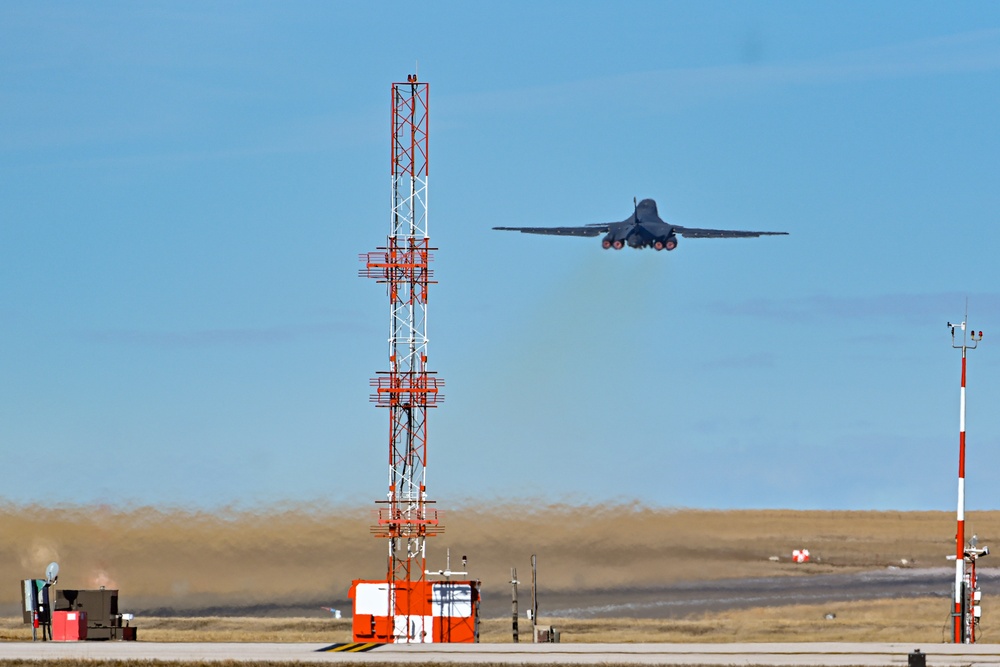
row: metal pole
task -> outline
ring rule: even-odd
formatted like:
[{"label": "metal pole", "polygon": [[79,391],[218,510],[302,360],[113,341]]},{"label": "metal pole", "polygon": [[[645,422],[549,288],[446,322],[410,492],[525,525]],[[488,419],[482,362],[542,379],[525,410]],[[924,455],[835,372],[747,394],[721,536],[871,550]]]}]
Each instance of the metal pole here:
[{"label": "metal pole", "polygon": [[966,596],[964,576],[965,562],[964,553],[965,473],[965,448],[966,372],[966,348],[963,343],[962,350],[962,362],[960,400],[960,423],[957,514],[955,598],[955,643],[964,643],[966,639],[965,632],[965,615],[966,607],[965,600]]},{"label": "metal pole", "polygon": [[532,643],[537,642],[537,615],[538,611],[537,598],[537,564],[536,555],[532,554],[531,558],[532,574]]},{"label": "metal pole", "polygon": [[514,643],[519,643],[518,622],[518,608],[517,587],[518,583],[516,572],[516,568],[511,568],[512,601],[512,634]]},{"label": "metal pole", "polygon": [[969,578],[968,599],[968,623],[967,623],[969,643],[975,643],[976,637],[975,635],[976,623],[975,611],[977,604],[975,597],[978,586],[976,580],[976,564],[975,560],[971,560],[969,568],[970,572]]},{"label": "metal pole", "polygon": [[[971,331],[971,337],[967,331],[967,323],[964,319],[959,325],[948,322],[952,337],[952,347],[962,351],[960,402],[960,420],[956,548],[956,566],[954,586],[954,608],[953,613],[954,643],[971,643],[971,638],[966,630],[968,609],[965,570],[966,566],[965,549],[965,487],[966,421],[966,386],[967,350],[975,349],[982,338],[982,332]],[[957,344],[955,338],[955,329],[960,329],[962,333],[962,344]]]}]

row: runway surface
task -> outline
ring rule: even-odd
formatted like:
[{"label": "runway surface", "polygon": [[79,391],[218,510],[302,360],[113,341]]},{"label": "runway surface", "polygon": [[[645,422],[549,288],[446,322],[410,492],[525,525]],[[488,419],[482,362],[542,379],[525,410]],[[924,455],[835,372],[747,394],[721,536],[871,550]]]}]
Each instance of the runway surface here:
[{"label": "runway surface", "polygon": [[778,667],[813,666],[845,667],[850,666],[868,666],[877,667],[906,665],[909,653],[919,647],[925,655],[927,667],[1000,665],[1000,644],[916,646],[905,644],[825,643],[709,644],[489,644],[467,645],[386,645],[361,653],[322,651],[327,645],[312,644],[230,643],[156,643],[136,642],[22,643],[0,643],[0,660],[18,659],[45,662],[59,659],[264,662],[446,664],[519,664],[558,665],[621,664],[648,665],[762,665]]}]

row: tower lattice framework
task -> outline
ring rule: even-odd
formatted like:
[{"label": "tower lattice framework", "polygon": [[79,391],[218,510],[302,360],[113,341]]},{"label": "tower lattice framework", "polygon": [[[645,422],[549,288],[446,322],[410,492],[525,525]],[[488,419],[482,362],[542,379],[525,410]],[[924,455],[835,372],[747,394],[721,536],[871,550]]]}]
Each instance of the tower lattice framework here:
[{"label": "tower lattice framework", "polygon": [[360,256],[366,267],[359,273],[386,285],[390,306],[389,355],[390,370],[379,373],[370,383],[376,392],[370,398],[377,406],[388,408],[390,414],[388,485],[387,499],[379,502],[372,534],[388,540],[387,580],[391,590],[389,616],[410,616],[408,592],[414,583],[426,580],[426,538],[443,530],[432,502],[426,498],[427,411],[443,400],[442,381],[427,369],[427,306],[428,286],[434,283],[430,264],[432,257],[428,234],[428,176],[429,86],[410,74],[406,83],[392,83],[391,221],[386,246]]}]

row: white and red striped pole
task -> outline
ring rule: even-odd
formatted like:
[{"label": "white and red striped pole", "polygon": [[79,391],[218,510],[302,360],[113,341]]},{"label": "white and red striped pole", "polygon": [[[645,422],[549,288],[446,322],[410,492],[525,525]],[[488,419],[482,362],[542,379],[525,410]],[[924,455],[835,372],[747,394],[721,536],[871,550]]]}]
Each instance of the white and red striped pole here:
[{"label": "white and red striped pole", "polygon": [[[956,569],[954,587],[954,643],[968,643],[971,639],[971,633],[967,632],[967,615],[972,612],[967,606],[965,590],[965,474],[966,432],[966,384],[967,350],[976,348],[978,343],[982,338],[982,332],[972,332],[971,336],[967,336],[966,321],[959,324],[948,323],[952,334],[952,347],[962,350],[962,359],[960,401],[960,419],[958,485],[956,551]],[[955,329],[962,330],[962,341],[959,346],[955,341]]]},{"label": "white and red striped pole", "polygon": [[[960,401],[959,467],[958,472],[957,532],[956,537],[956,570],[954,590],[954,599],[955,605],[954,614],[955,620],[954,625],[955,643],[964,643],[964,571],[965,567],[964,550],[965,477],[965,444],[966,380],[966,348],[963,343],[962,350],[962,363]],[[964,321],[962,327],[963,331],[965,327]]]}]

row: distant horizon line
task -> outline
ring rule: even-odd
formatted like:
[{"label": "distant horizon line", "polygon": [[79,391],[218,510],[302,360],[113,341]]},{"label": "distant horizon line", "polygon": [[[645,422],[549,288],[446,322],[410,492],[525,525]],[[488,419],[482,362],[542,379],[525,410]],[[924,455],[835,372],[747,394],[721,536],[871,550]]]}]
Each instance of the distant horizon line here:
[{"label": "distant horizon line", "polygon": [[[322,514],[333,512],[367,513],[376,510],[375,501],[361,503],[331,500],[284,500],[273,502],[246,503],[237,501],[219,504],[198,505],[194,503],[122,501],[52,501],[17,501],[0,496],[0,513],[7,514],[31,511],[52,512],[68,511],[73,512],[85,511],[116,515],[150,512],[161,514],[208,514],[237,516],[254,515],[272,515],[289,513]],[[565,511],[595,510],[599,513],[621,512],[694,513],[787,512],[794,513],[890,513],[915,514],[938,513],[954,515],[954,508],[927,509],[831,507],[833,508],[764,506],[720,508],[674,505],[660,505],[637,500],[583,501],[524,499],[505,501],[485,499],[460,499],[451,506],[435,502],[438,512],[446,517],[467,512],[506,512],[512,509],[529,514],[538,514]],[[1000,512],[1000,508],[966,509],[967,513],[982,513]]]}]

